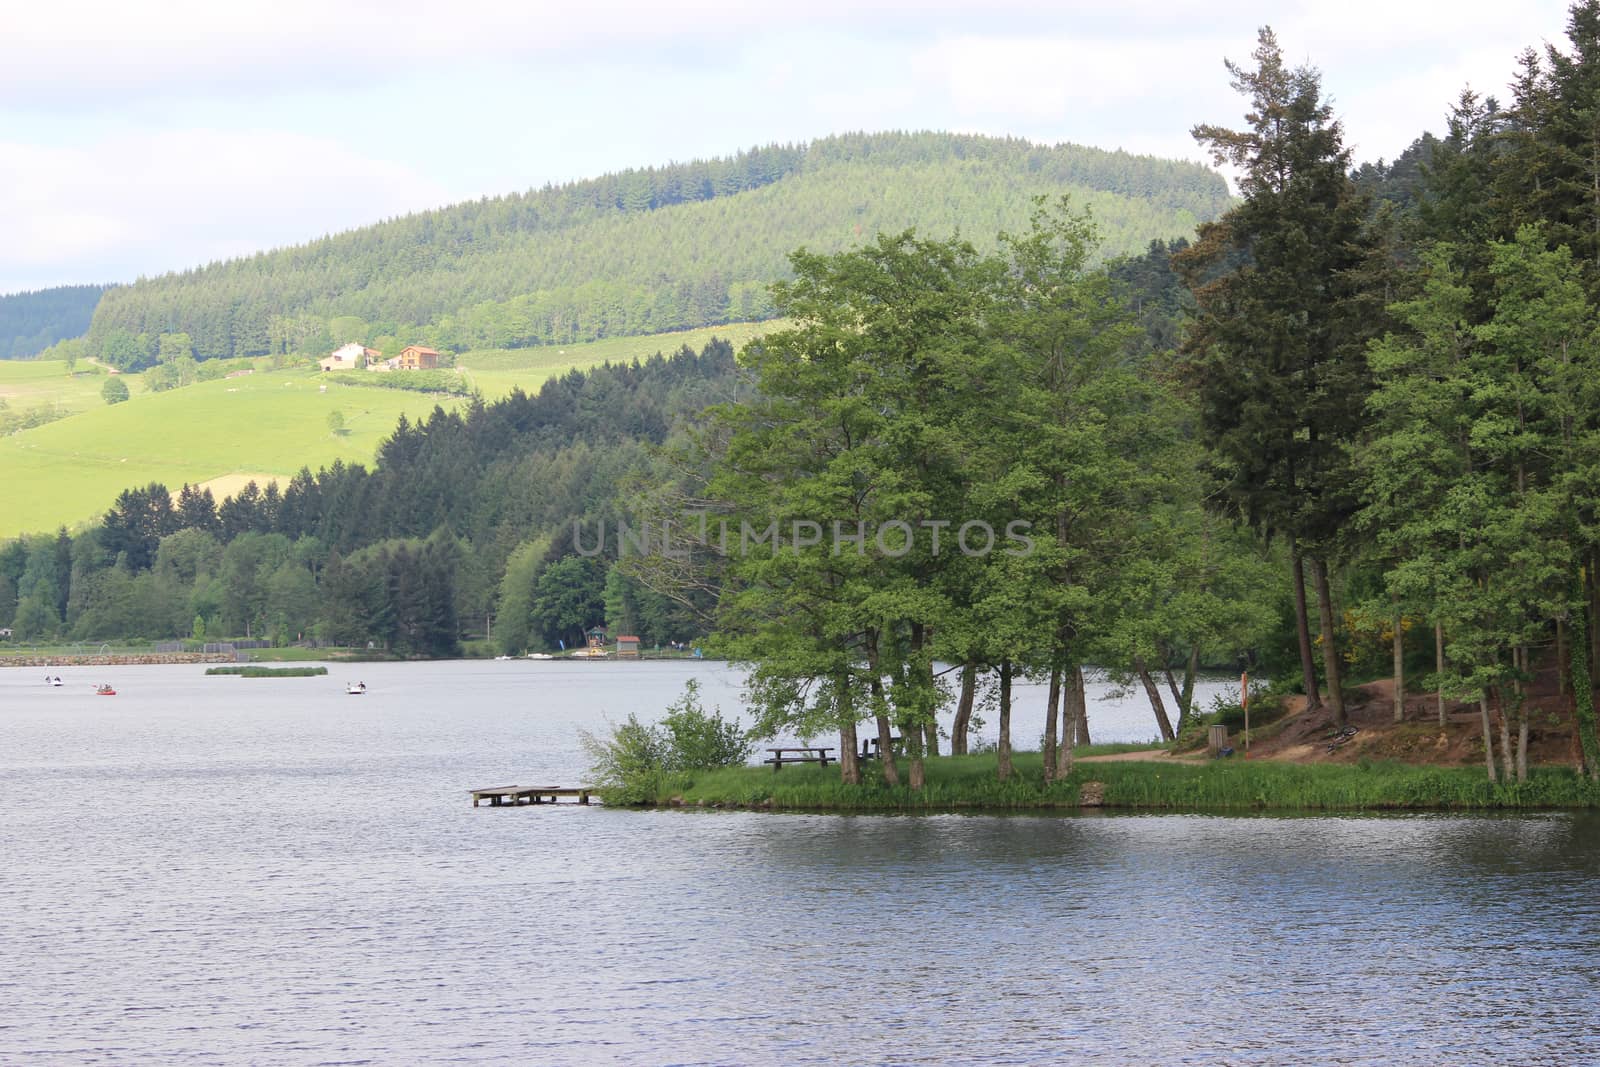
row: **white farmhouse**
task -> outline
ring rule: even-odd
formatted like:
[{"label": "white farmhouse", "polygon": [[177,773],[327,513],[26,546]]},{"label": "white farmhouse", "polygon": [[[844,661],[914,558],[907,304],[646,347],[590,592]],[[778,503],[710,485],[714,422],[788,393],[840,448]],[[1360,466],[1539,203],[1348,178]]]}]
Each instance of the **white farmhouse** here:
[{"label": "white farmhouse", "polygon": [[343,345],[318,362],[322,371],[337,371],[361,369],[371,361],[381,360],[382,353],[368,348],[354,342]]}]

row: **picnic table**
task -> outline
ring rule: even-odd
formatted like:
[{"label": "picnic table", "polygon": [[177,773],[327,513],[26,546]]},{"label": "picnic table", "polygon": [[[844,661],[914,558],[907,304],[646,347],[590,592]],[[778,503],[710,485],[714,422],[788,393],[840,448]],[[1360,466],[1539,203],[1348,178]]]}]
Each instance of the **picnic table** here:
[{"label": "picnic table", "polygon": [[[875,734],[862,739],[860,758],[865,759],[881,758],[880,739]],[[897,750],[903,739],[901,736],[891,736],[890,741],[891,747]]]},{"label": "picnic table", "polygon": [[[785,746],[766,749],[773,755],[763,762],[772,766],[776,774],[785,763],[818,763],[825,767],[834,758],[828,754],[834,751],[832,747],[822,746]],[[785,755],[791,752],[795,755]]]}]

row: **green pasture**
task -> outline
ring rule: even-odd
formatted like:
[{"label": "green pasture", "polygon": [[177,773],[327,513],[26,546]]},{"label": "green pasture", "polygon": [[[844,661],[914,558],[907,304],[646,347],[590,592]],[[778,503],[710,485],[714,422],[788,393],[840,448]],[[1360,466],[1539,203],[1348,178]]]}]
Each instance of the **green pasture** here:
[{"label": "green pasture", "polygon": [[[100,397],[104,374],[67,375],[61,362],[0,361],[0,392],[14,408],[54,401],[75,413],[66,418],[0,439],[0,538],[76,525],[100,516],[123,489],[158,480],[175,491],[185,482],[209,485],[219,500],[249,480],[286,479],[305,466],[315,469],[339,459],[367,464],[402,413],[415,420],[434,408],[462,403],[461,398],[391,389],[346,386],[340,381],[364,372],[322,373],[302,366],[211,381],[159,393],[144,391],[139,375],[127,375],[132,399],[109,407]],[[740,346],[773,324],[737,324],[643,337],[619,338],[561,348],[470,351],[457,360],[474,386],[492,401],[518,387],[534,393],[552,376],[609,362],[625,362],[689,345],[698,351],[715,335]],[[327,420],[333,410],[342,413],[345,430],[335,436]]]}]

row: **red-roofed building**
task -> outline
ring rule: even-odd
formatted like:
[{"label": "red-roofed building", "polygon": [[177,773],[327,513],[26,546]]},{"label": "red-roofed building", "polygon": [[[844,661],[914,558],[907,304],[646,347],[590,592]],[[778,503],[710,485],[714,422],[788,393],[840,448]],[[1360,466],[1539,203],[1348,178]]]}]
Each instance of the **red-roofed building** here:
[{"label": "red-roofed building", "polygon": [[398,357],[399,361],[398,370],[418,370],[437,369],[440,364],[440,353],[436,350],[422,346],[412,345],[403,349]]}]

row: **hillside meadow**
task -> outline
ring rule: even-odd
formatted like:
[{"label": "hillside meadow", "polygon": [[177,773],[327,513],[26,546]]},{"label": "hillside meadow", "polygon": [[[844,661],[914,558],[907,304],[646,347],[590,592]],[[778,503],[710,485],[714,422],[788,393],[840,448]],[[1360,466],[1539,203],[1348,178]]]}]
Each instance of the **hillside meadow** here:
[{"label": "hillside meadow", "polygon": [[[81,412],[105,405],[100,391],[106,379],[103,373],[91,368],[69,376],[62,361],[0,360],[0,396],[14,413],[52,402],[67,411]],[[138,392],[140,376],[134,374],[126,376],[131,390]]]},{"label": "hillside meadow", "polygon": [[[0,392],[15,409],[54,402],[75,413],[53,423],[0,438],[0,538],[79,524],[100,516],[123,489],[159,480],[174,490],[184,482],[208,484],[219,499],[252,480],[286,479],[305,465],[314,469],[335,461],[369,463],[402,414],[415,420],[436,406],[462,403],[459,397],[342,384],[355,373],[325,375],[303,366],[270,371],[265,359],[256,373],[153,394],[144,390],[139,375],[126,375],[132,395],[128,402],[108,407],[100,397],[103,374],[68,375],[60,362],[0,362]],[[735,324],[652,336],[608,339],[589,344],[514,350],[478,350],[465,353],[457,361],[470,384],[492,401],[519,387],[531,392],[553,376],[606,363],[629,361],[689,345],[699,349],[715,335],[740,346],[772,325]],[[344,417],[343,433],[329,430],[329,415],[336,410]]]}]

